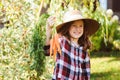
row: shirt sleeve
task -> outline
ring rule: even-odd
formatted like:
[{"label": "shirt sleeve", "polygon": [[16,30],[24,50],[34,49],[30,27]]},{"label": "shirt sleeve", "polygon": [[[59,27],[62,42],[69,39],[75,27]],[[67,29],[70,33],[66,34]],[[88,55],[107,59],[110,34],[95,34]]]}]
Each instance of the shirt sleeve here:
[{"label": "shirt sleeve", "polygon": [[45,45],[43,48],[45,56],[50,56],[50,45]]},{"label": "shirt sleeve", "polygon": [[86,73],[85,71],[86,75],[85,80],[89,80],[90,78],[90,57],[88,52],[84,52],[86,53],[85,58],[85,67],[86,71],[85,69]]}]

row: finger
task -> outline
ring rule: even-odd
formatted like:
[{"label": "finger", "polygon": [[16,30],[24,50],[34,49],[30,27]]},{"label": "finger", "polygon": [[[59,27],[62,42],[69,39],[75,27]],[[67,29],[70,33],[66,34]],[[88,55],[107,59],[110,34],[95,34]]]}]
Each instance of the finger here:
[{"label": "finger", "polygon": [[50,16],[48,19],[48,21],[55,20],[57,18],[53,16]]},{"label": "finger", "polygon": [[55,24],[55,20],[53,19],[49,20],[48,19],[47,23],[49,26],[53,26],[51,25]]},{"label": "finger", "polygon": [[49,25],[51,29],[55,23],[56,22],[51,22]]}]

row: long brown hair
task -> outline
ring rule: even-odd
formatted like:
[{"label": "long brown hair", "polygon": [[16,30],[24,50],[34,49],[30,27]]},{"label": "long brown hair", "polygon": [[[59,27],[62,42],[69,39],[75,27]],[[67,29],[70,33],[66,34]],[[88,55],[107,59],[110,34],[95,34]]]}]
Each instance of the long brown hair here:
[{"label": "long brown hair", "polygon": [[[86,31],[87,25],[86,27],[84,23],[84,29],[83,35],[79,38],[78,43],[80,46],[84,46],[83,47],[84,52],[85,50],[90,49],[91,45],[91,43],[89,39],[89,36],[87,34],[87,29]],[[63,27],[62,27],[58,30],[58,34],[59,32],[60,34],[65,36],[66,37],[70,40],[69,30],[71,25],[72,25],[74,21],[70,22],[69,22],[63,25]],[[84,22],[84,20],[82,21]]]}]

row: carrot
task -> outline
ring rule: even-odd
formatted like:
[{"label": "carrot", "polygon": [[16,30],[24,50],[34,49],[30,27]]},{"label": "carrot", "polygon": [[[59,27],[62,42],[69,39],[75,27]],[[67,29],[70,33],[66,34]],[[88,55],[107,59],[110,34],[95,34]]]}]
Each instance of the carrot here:
[{"label": "carrot", "polygon": [[60,45],[58,40],[60,36],[61,35],[57,34],[55,36],[55,42],[57,49],[58,53],[62,54],[61,53]]},{"label": "carrot", "polygon": [[52,56],[53,50],[53,39],[51,39],[50,42],[50,56]]},{"label": "carrot", "polygon": [[56,57],[57,51],[60,55],[61,53],[60,45],[58,40],[60,35],[59,34],[55,34],[53,38],[51,39],[50,44],[50,56],[54,55],[53,56],[54,60]]},{"label": "carrot", "polygon": [[54,43],[53,48],[53,57],[55,60],[56,56],[57,50],[55,38],[54,36],[53,43]]}]

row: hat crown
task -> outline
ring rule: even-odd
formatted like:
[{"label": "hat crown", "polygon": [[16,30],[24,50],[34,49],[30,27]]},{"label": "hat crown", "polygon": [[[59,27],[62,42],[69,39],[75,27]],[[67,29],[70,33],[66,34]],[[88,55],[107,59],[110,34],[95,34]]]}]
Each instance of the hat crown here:
[{"label": "hat crown", "polygon": [[76,20],[81,19],[83,19],[83,17],[80,12],[81,11],[76,10],[73,10],[66,12],[63,18],[63,22],[67,22]]}]

